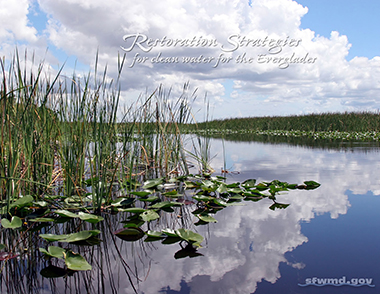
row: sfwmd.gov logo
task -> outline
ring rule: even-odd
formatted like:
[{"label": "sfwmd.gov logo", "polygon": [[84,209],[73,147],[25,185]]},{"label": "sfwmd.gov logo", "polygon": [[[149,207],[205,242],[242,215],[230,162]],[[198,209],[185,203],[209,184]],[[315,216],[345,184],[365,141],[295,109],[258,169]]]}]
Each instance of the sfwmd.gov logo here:
[{"label": "sfwmd.gov logo", "polygon": [[340,278],[317,278],[319,277],[307,278],[305,280],[305,284],[297,284],[302,287],[311,286],[319,286],[317,287],[326,286],[348,286],[359,287],[364,286],[375,287],[375,285],[372,285],[373,278],[352,278],[348,280],[347,280],[345,276],[344,276]]}]

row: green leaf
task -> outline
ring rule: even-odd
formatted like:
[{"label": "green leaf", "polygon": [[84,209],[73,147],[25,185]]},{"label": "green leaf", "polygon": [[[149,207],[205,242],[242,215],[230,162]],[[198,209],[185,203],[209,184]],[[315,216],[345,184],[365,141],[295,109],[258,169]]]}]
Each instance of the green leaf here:
[{"label": "green leaf", "polygon": [[120,199],[116,199],[113,203],[112,201],[111,206],[127,206],[135,202],[136,199],[134,198],[118,198]]},{"label": "green leaf", "polygon": [[225,186],[228,188],[239,188],[240,184],[239,182],[235,182],[237,183],[232,183]]},{"label": "green leaf", "polygon": [[146,232],[146,234],[148,237],[159,238],[163,238],[166,236],[162,233],[164,232],[158,231],[154,231],[148,230],[150,231]]},{"label": "green leaf", "polygon": [[162,194],[169,198],[176,198],[181,197],[184,195],[182,194],[177,194],[179,193],[175,190],[168,192]]},{"label": "green leaf", "polygon": [[256,181],[256,179],[249,179],[245,181],[242,184],[243,187],[246,188],[251,188],[255,187]]},{"label": "green leaf", "polygon": [[53,257],[60,259],[64,259],[64,252],[66,252],[66,250],[60,247],[54,246],[49,246],[47,250],[43,248],[39,248],[39,250],[42,254],[43,253],[48,256]]},{"label": "green leaf", "polygon": [[209,223],[212,222],[212,223],[216,223],[218,221],[215,218],[209,215],[196,215],[201,221]]},{"label": "green leaf", "polygon": [[65,210],[56,210],[55,213],[59,215],[59,216],[71,218],[78,218],[78,215],[69,211]]},{"label": "green leaf", "polygon": [[22,221],[19,217],[15,216],[13,216],[10,222],[9,220],[4,218],[2,220],[1,218],[1,223],[4,228],[7,228],[14,229],[22,227]]},{"label": "green leaf", "polygon": [[177,235],[182,239],[190,243],[195,243],[194,245],[200,246],[200,243],[202,243],[204,239],[203,236],[200,235],[190,230],[182,228],[181,228],[177,230],[176,231]]},{"label": "green leaf", "polygon": [[134,192],[130,192],[130,194],[135,195],[139,197],[145,197],[153,193],[151,192],[140,191],[136,191]]},{"label": "green leaf", "polygon": [[185,184],[185,188],[187,189],[191,189],[199,187],[199,185],[200,184],[189,181],[185,181],[184,184]]},{"label": "green leaf", "polygon": [[0,250],[6,249],[6,245],[2,244],[0,244]]},{"label": "green leaf", "polygon": [[149,180],[145,182],[144,183],[143,187],[141,188],[146,189],[150,189],[155,187],[163,183],[163,178],[157,178],[159,179],[155,179]]},{"label": "green leaf", "polygon": [[221,194],[225,193],[226,191],[227,193],[227,186],[223,183],[221,184],[220,184],[216,191]]},{"label": "green leaf", "polygon": [[153,210],[148,210],[146,211],[141,214],[140,215],[141,219],[147,222],[155,220],[159,218],[160,216]]},{"label": "green leaf", "polygon": [[320,184],[314,181],[305,181],[304,184],[306,185],[306,189],[309,190],[315,189],[319,187],[320,185]]},{"label": "green leaf", "polygon": [[211,201],[215,199],[215,197],[203,195],[196,195],[192,197],[194,199],[198,201]]},{"label": "green leaf", "polygon": [[122,209],[118,208],[118,211],[123,212],[127,212],[139,214],[143,213],[143,212],[147,210],[142,208],[132,207],[134,208],[130,208]]},{"label": "green leaf", "polygon": [[141,198],[138,200],[145,202],[153,202],[158,200],[160,198],[157,196],[150,196],[152,197],[145,198]]},{"label": "green leaf", "polygon": [[19,207],[29,206],[32,202],[33,204],[34,198],[32,196],[28,195],[28,196],[21,197],[15,201],[15,202],[10,205],[10,207]]},{"label": "green leaf", "polygon": [[48,205],[49,204],[45,201],[35,201],[34,204],[41,207],[47,207]]},{"label": "green leaf", "polygon": [[279,209],[283,209],[287,208],[290,204],[285,204],[277,203],[277,202],[275,203],[269,207],[271,210]]},{"label": "green leaf", "polygon": [[104,218],[100,216],[95,215],[82,212],[79,212],[78,215],[80,219],[86,221],[90,223],[97,223],[104,220]]},{"label": "green leaf", "polygon": [[75,242],[88,239],[90,237],[98,235],[101,232],[98,230],[92,230],[90,231],[82,231],[77,233],[69,234],[56,235],[52,234],[40,234],[39,236],[44,239],[51,242],[56,241],[62,242],[66,242],[70,243],[71,242]]},{"label": "green leaf", "polygon": [[166,228],[168,229],[163,229],[162,232],[163,233],[167,235],[169,237],[178,237],[177,233],[173,230],[171,229]]},{"label": "green leaf", "polygon": [[53,222],[57,219],[51,218],[35,218],[31,219],[28,219],[29,222]]},{"label": "green leaf", "polygon": [[91,270],[92,268],[90,264],[79,254],[75,253],[71,251],[67,251],[65,255],[65,263],[68,268],[72,270],[81,271]]}]

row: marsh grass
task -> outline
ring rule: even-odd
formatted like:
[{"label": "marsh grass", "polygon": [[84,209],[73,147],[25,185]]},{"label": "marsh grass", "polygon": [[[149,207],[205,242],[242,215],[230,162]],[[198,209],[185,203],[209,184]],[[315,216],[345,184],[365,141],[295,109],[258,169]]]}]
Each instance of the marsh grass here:
[{"label": "marsh grass", "polygon": [[380,128],[380,117],[379,113],[369,112],[346,112],[342,113],[327,113],[303,115],[262,117],[234,118],[221,120],[214,120],[196,124],[198,129],[203,129],[207,128],[212,129],[226,129],[234,131],[243,130],[260,130],[264,131],[269,130],[299,131],[314,132],[332,131],[347,132],[363,132],[378,131]]},{"label": "marsh grass", "polygon": [[[57,192],[65,197],[77,196],[91,201],[94,209],[99,210],[104,203],[109,203],[112,199],[112,185],[116,182],[126,189],[131,182],[138,177],[168,177],[172,174],[188,173],[188,165],[183,147],[183,138],[177,125],[188,123],[191,118],[189,103],[189,85],[185,83],[182,95],[176,99],[170,98],[171,91],[165,91],[162,86],[149,95],[140,98],[132,105],[127,108],[122,118],[117,117],[121,92],[119,79],[126,58],[119,55],[118,66],[119,76],[114,80],[109,79],[106,68],[99,72],[97,57],[94,71],[81,78],[74,72],[70,78],[62,75],[63,66],[53,78],[46,76],[43,62],[35,65],[34,56],[30,59],[26,52],[22,62],[17,49],[14,56],[10,61],[4,59],[0,60],[2,82],[1,86],[0,111],[1,126],[0,131],[1,142],[0,149],[0,199],[7,204],[1,213],[9,213],[11,202],[22,196],[31,195],[37,200],[42,199]],[[89,191],[86,186],[92,186]]]}]

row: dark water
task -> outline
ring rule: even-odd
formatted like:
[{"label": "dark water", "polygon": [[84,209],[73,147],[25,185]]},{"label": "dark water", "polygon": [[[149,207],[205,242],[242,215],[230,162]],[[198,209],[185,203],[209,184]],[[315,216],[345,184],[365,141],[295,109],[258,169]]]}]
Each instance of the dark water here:
[{"label": "dark water", "polygon": [[[197,294],[228,293],[377,293],[380,286],[380,212],[380,155],[378,147],[369,145],[355,145],[348,148],[314,148],[283,144],[270,144],[250,142],[224,142],[224,157],[222,140],[214,139],[211,144],[210,154],[216,154],[211,163],[218,175],[224,165],[228,170],[228,181],[233,182],[254,178],[260,181],[280,180],[299,184],[307,180],[313,180],[322,184],[318,189],[310,191],[297,190],[283,194],[277,198],[279,202],[291,204],[287,209],[273,211],[268,208],[273,203],[267,199],[256,202],[247,202],[244,206],[228,207],[215,215],[218,223],[195,227],[189,206],[189,216],[180,217],[169,215],[160,219],[162,227],[170,227],[174,224],[192,229],[206,238],[198,252],[204,255],[192,258],[175,259],[174,254],[181,249],[179,244],[163,245],[159,242],[147,243],[140,240],[136,242],[126,242],[116,238],[110,233],[120,227],[121,217],[105,219],[102,246],[91,248],[81,252],[92,265],[94,270],[55,279],[43,279],[38,271],[47,264],[37,257],[38,269],[32,274],[30,261],[21,259],[12,261],[15,274],[2,276],[1,293],[134,293],[134,287],[137,293]],[[329,281],[322,279],[334,279],[329,282],[341,285],[322,285]],[[11,290],[12,285],[18,285],[18,290]],[[14,281],[4,282],[13,277]]]}]

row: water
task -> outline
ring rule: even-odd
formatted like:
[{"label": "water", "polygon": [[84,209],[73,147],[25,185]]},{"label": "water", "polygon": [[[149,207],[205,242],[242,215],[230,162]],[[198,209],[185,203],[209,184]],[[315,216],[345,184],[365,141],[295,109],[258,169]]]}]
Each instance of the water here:
[{"label": "water", "polygon": [[[182,248],[178,243],[164,246],[159,242],[126,242],[117,238],[111,233],[103,232],[100,239],[104,240],[101,246],[80,251],[93,266],[92,271],[78,273],[64,278],[50,279],[41,278],[38,271],[32,275],[33,282],[27,281],[28,274],[16,274],[14,284],[25,284],[17,291],[11,292],[2,281],[1,293],[134,293],[132,283],[138,293],[196,294],[253,293],[376,293],[380,283],[380,272],[377,267],[380,256],[380,219],[379,209],[380,179],[379,150],[377,146],[365,145],[353,145],[336,148],[314,148],[283,144],[270,144],[250,142],[233,142],[214,139],[211,143],[210,154],[216,154],[211,163],[218,175],[223,167],[228,168],[228,182],[243,181],[251,177],[261,181],[277,180],[300,184],[308,180],[314,180],[322,184],[318,189],[310,191],[300,190],[290,191],[277,197],[278,202],[290,204],[286,209],[273,211],[268,208],[273,202],[267,199],[256,202],[245,202],[245,206],[227,207],[215,215],[218,223],[195,227],[190,205],[188,215],[180,217],[169,215],[160,219],[169,226],[175,223],[189,227],[206,238],[198,252],[204,255],[192,258],[175,259],[174,254]],[[106,220],[104,227],[120,228],[118,216]],[[340,284],[350,281],[350,285],[321,285],[327,281],[321,279],[334,279],[329,282]],[[318,285],[308,285],[311,281]],[[363,281],[370,285],[361,285]]]}]

